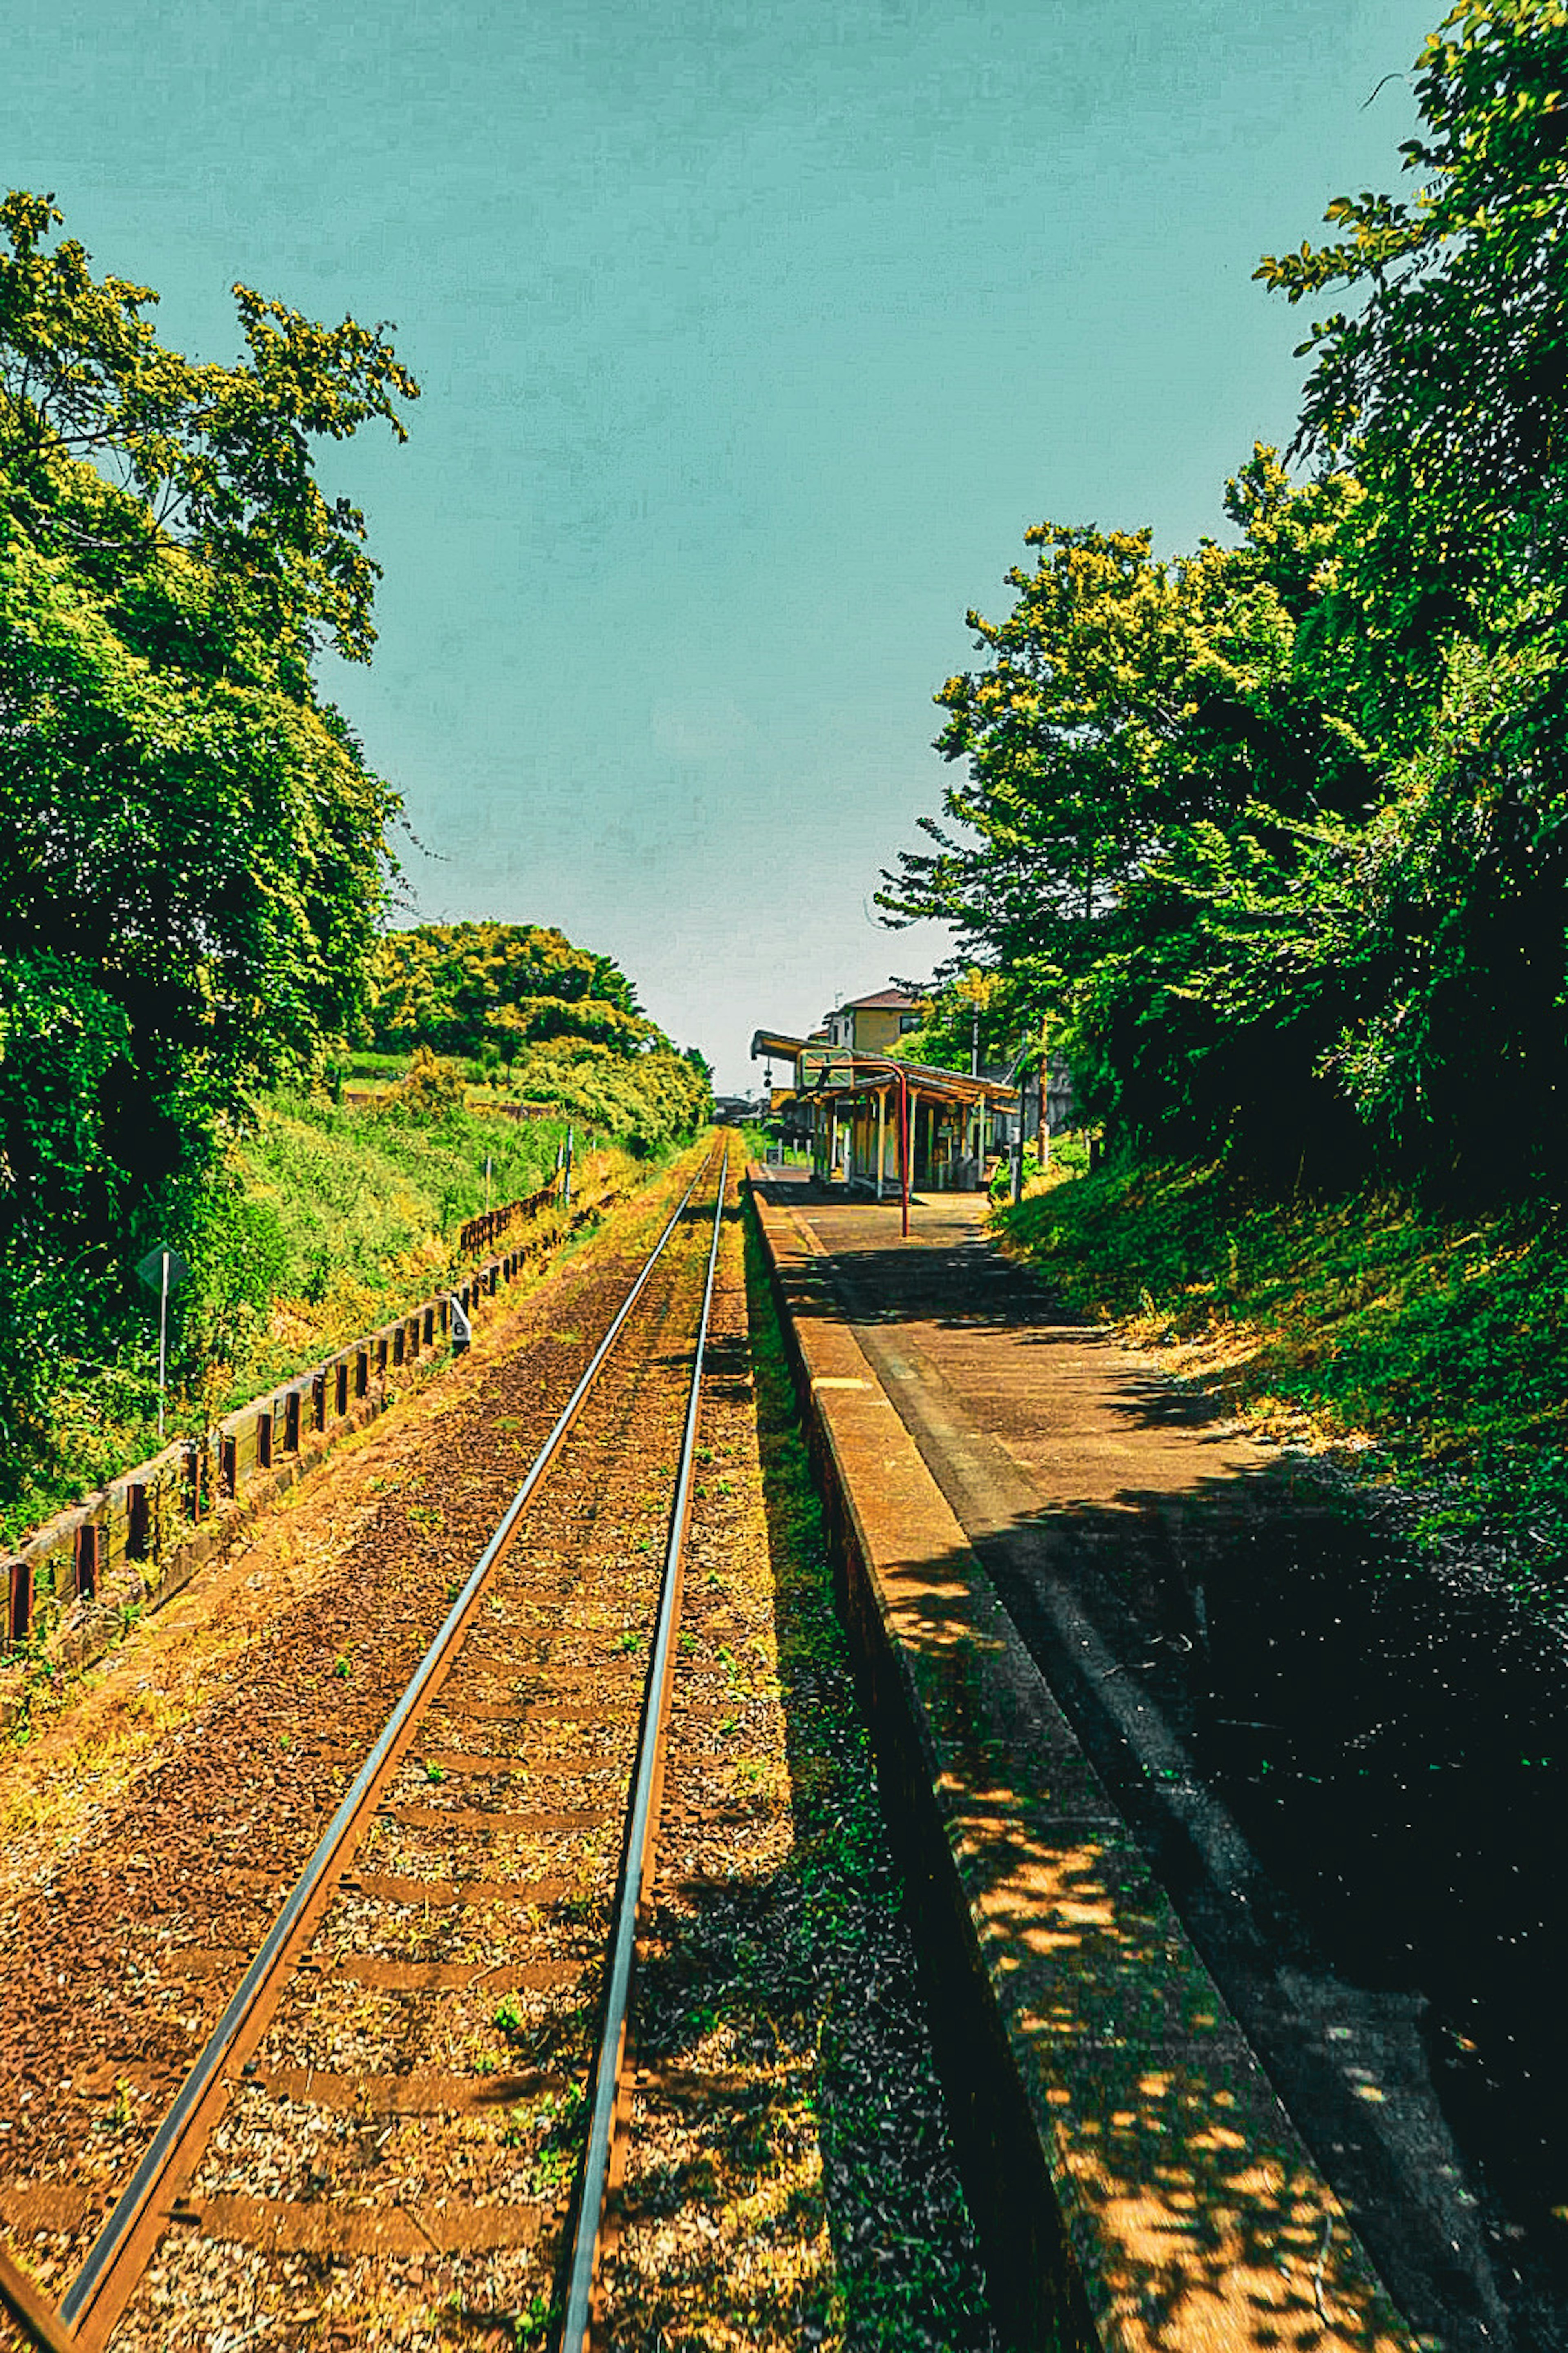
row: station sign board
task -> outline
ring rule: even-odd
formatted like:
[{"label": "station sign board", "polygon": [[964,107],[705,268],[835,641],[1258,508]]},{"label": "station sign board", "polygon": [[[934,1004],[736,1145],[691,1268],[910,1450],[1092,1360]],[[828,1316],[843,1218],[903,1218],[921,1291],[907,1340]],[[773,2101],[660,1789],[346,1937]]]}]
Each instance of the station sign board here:
[{"label": "station sign board", "polygon": [[853,1079],[853,1054],[849,1049],[808,1045],[802,1050],[798,1060],[800,1088],[803,1092],[815,1090],[820,1085],[837,1087],[850,1084]]}]

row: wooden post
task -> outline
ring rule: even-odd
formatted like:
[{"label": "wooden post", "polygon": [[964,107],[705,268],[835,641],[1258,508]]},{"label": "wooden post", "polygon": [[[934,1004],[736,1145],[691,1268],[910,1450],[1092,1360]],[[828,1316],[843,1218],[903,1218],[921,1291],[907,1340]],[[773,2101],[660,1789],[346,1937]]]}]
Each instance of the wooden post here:
[{"label": "wooden post", "polygon": [[887,1089],[885,1085],[878,1090],[877,1155],[875,1197],[879,1203],[883,1199],[884,1187]]}]

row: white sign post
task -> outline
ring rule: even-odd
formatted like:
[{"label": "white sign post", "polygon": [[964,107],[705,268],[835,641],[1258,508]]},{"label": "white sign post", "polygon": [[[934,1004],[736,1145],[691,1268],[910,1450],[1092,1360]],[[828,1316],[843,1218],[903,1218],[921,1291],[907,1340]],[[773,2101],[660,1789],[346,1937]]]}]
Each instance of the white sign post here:
[{"label": "white sign post", "polygon": [[167,1343],[167,1311],[170,1295],[189,1276],[189,1266],[177,1250],[167,1245],[159,1245],[148,1253],[135,1269],[139,1279],[159,1296],[159,1374],[158,1435],[161,1440],[164,1433]]}]

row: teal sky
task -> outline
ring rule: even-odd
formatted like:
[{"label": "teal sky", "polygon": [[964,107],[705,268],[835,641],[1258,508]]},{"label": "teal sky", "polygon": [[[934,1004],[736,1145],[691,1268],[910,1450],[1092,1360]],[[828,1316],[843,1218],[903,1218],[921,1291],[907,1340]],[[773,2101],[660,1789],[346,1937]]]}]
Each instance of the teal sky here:
[{"label": "teal sky", "polygon": [[1153,526],[1165,553],[1218,528],[1220,486],[1257,439],[1289,438],[1304,321],[1249,280],[1258,254],[1312,234],[1331,195],[1393,182],[1413,115],[1402,71],[1439,11],[1405,0],[802,0],[452,5],[435,0],[182,0],[179,7],[0,0],[0,122],[7,185],[53,191],[98,266],[159,288],[163,333],[197,356],[234,356],[233,280],[317,316],[389,320],[423,390],[404,450],[383,439],[324,452],[321,479],[365,505],[384,578],[375,663],[327,680],[407,803],[412,912],[548,922],[625,963],[656,1018],[743,1086],[751,1029],[813,1023],[834,998],[931,968],[941,933],[885,934],[868,917],[877,876],[942,792],[931,692],[971,656],[964,609],[1003,607],[1002,577],[1037,520]]}]

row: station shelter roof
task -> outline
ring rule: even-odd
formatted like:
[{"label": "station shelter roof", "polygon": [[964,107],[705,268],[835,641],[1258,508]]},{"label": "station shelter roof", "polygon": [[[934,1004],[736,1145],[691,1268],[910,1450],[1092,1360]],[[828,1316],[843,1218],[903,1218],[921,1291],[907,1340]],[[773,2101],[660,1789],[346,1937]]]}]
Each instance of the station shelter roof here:
[{"label": "station shelter roof", "polygon": [[969,1106],[984,1102],[1002,1110],[1017,1106],[1017,1089],[985,1078],[948,1069],[892,1060],[759,1029],[751,1041],[752,1058],[769,1055],[795,1060],[799,1094],[828,1100],[873,1092],[892,1082],[896,1070],[904,1071],[912,1095]]},{"label": "station shelter roof", "polygon": [[822,1055],[823,1069],[819,1077],[808,1068],[802,1071],[802,1093],[843,1098],[875,1092],[893,1082],[895,1070],[903,1070],[912,1096],[972,1107],[984,1102],[997,1109],[1015,1109],[1019,1100],[1016,1089],[985,1078],[946,1069],[836,1050]]},{"label": "station shelter roof", "polygon": [[802,1038],[759,1029],[752,1036],[750,1052],[752,1060],[767,1056],[785,1060],[793,1060],[804,1050],[807,1041]]}]

